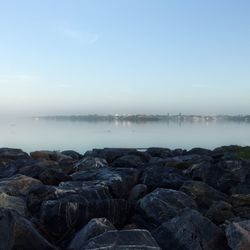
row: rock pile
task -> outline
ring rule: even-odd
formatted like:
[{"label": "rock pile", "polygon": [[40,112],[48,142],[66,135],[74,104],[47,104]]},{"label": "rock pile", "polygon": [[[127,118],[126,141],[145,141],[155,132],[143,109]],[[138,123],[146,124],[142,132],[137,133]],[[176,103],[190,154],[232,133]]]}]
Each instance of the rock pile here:
[{"label": "rock pile", "polygon": [[211,150],[196,148],[189,151],[179,149],[173,150],[162,148],[150,148],[143,152],[133,149],[117,149],[107,148],[88,151],[83,155],[71,150],[61,152],[51,151],[36,151],[28,154],[19,149],[0,148],[0,250],[34,250],[64,249],[68,250],[104,249],[186,250],[250,250],[250,147],[226,146]]}]

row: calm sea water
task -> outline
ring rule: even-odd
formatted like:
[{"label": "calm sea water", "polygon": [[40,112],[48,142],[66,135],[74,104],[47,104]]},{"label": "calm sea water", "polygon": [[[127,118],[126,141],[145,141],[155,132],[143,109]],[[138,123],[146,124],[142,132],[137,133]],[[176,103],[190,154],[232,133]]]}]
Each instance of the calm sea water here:
[{"label": "calm sea water", "polygon": [[93,122],[61,121],[31,120],[33,119],[6,119],[0,121],[0,147],[11,147],[20,148],[28,152],[39,149],[50,150],[61,150],[72,149],[82,153],[92,148],[117,147],[145,148],[155,146],[159,147],[180,148],[184,148],[189,149],[193,147],[197,147],[214,148],[223,145],[229,145],[233,144],[244,145],[250,145],[250,123],[223,122],[193,123],[156,122],[140,123],[118,122]]}]

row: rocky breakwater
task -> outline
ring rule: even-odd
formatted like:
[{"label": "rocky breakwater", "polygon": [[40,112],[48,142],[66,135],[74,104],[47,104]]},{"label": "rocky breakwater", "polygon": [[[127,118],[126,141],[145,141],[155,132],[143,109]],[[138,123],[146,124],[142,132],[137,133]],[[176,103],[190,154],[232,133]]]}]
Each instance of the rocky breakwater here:
[{"label": "rocky breakwater", "polygon": [[0,250],[57,249],[75,250],[92,249],[131,249],[202,250],[250,250],[250,147],[228,146],[211,150],[196,148],[188,151],[179,149],[173,150],[162,148],[150,148],[143,152],[132,149],[94,149],[82,155],[74,151],[55,152],[51,151],[38,151],[28,154],[18,149],[0,148]]}]

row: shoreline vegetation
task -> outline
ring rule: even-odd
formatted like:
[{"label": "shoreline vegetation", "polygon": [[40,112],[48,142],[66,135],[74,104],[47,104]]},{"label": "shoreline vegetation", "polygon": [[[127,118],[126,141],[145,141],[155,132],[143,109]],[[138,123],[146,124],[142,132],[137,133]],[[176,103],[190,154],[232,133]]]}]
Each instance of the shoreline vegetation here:
[{"label": "shoreline vegetation", "polygon": [[176,115],[146,115],[142,114],[134,115],[127,114],[119,115],[97,115],[63,115],[49,116],[45,116],[31,117],[37,119],[54,120],[59,121],[75,121],[98,122],[112,122],[116,121],[135,122],[188,122],[210,122],[214,121],[223,122],[223,121],[228,122],[246,122],[250,123],[250,115],[237,115],[233,116],[225,115],[210,116],[196,115],[184,115],[180,114]]},{"label": "shoreline vegetation", "polygon": [[96,249],[111,249],[198,250],[202,249],[207,250],[246,250],[250,249],[250,147],[232,146],[223,146],[212,150],[201,148],[194,148],[190,150],[161,148],[148,148],[144,151],[126,148],[115,148],[93,149],[81,154],[73,150],[59,151],[35,151],[28,154],[20,149],[0,148],[0,232],[0,250],[21,249],[52,250],[61,249],[73,250]]}]

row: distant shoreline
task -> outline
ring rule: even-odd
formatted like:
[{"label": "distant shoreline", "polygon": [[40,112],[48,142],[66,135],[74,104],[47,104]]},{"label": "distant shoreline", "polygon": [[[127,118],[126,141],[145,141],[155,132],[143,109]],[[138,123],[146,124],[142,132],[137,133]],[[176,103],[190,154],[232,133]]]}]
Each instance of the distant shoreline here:
[{"label": "distant shoreline", "polygon": [[176,115],[139,115],[141,114],[135,115],[126,114],[122,115],[63,115],[47,116],[43,116],[31,117],[35,119],[66,121],[86,121],[93,122],[106,121],[110,122],[114,121],[141,122],[158,122],[163,121],[194,122],[200,122],[221,121],[246,122],[250,122],[250,115],[236,115],[232,116],[228,115],[219,115],[213,116],[209,115],[203,116],[205,115],[184,115],[180,114]]}]

